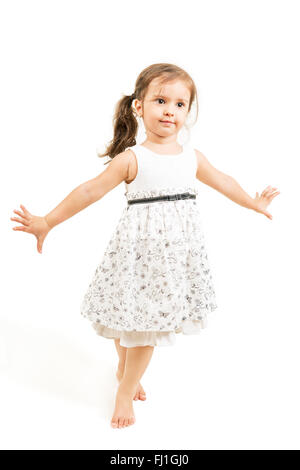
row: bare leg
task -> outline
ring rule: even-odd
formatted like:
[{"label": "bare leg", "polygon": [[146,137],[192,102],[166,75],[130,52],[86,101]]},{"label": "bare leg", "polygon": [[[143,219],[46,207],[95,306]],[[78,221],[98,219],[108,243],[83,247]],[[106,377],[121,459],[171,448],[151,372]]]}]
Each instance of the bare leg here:
[{"label": "bare leg", "polygon": [[126,358],[127,348],[124,347],[120,345],[120,339],[115,339],[114,341],[119,358],[118,371],[118,372],[122,373],[119,375],[123,375],[123,374],[125,367]]},{"label": "bare leg", "polygon": [[154,350],[154,346],[138,346],[140,347],[127,348],[125,368],[123,377],[117,391],[116,398],[115,408],[111,423],[111,427],[121,428],[135,423],[135,417],[132,402],[137,386],[147,367],[151,359]]},{"label": "bare leg", "polygon": [[[119,382],[122,380],[125,368],[126,358],[127,348],[120,345],[120,339],[114,339],[116,348],[119,358],[118,371],[117,369],[116,375]],[[138,400],[145,401],[146,399],[146,395],[145,391],[140,382],[139,382],[134,396],[133,398],[136,402]]]}]

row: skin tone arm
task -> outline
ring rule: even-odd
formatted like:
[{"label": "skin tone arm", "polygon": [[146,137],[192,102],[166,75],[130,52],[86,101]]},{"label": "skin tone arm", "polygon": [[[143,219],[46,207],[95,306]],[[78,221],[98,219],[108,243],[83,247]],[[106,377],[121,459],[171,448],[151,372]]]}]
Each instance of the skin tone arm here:
[{"label": "skin tone arm", "polygon": [[272,220],[272,216],[266,209],[273,199],[275,197],[281,192],[275,191],[277,188],[269,186],[263,190],[260,196],[257,191],[255,198],[252,198],[245,192],[234,178],[218,170],[212,166],[204,155],[199,151],[195,149],[197,157],[197,162],[198,164],[196,177],[200,181],[208,185],[221,193],[236,203],[244,207],[263,214]]},{"label": "skin tone arm", "polygon": [[123,181],[128,179],[129,157],[129,151],[124,151],[113,158],[106,169],[96,177],[81,184],[77,187],[56,207],[45,216],[42,217],[33,215],[26,209],[24,205],[20,204],[22,211],[14,210],[21,218],[12,217],[10,219],[21,223],[23,225],[14,227],[13,230],[18,230],[33,234],[37,239],[37,251],[42,254],[42,247],[45,239],[50,230],[60,223],[61,223],[100,199],[107,193]]}]

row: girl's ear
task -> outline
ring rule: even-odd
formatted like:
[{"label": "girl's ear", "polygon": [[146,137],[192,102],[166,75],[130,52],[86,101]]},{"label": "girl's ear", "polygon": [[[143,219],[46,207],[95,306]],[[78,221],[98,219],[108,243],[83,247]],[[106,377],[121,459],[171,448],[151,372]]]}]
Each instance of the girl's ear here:
[{"label": "girl's ear", "polygon": [[138,100],[134,99],[132,103],[133,113],[136,115],[138,115],[136,108],[136,101]]},{"label": "girl's ear", "polygon": [[140,101],[138,99],[134,99],[132,104],[134,112],[137,116],[138,117],[142,117],[142,115],[140,115],[142,109],[142,105]]}]

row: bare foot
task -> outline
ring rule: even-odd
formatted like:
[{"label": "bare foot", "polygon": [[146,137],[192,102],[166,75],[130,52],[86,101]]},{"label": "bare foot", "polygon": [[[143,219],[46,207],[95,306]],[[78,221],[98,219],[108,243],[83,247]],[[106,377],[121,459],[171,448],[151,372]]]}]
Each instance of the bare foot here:
[{"label": "bare foot", "polygon": [[129,426],[135,423],[135,416],[132,403],[132,396],[122,389],[122,384],[120,384],[116,395],[115,406],[113,416],[111,420],[111,426],[114,428],[121,428]]},{"label": "bare foot", "polygon": [[[142,386],[139,381],[136,392],[134,396],[133,400],[140,400],[145,401],[146,399],[146,394]],[[122,379],[123,375],[123,371],[118,368],[116,375],[119,382],[120,383]]]}]

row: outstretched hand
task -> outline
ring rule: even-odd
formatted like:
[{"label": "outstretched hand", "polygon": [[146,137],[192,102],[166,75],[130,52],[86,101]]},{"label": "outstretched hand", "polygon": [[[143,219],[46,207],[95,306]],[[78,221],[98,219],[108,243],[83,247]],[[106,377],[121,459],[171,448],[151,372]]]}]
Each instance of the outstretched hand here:
[{"label": "outstretched hand", "polygon": [[11,217],[11,219],[24,225],[16,226],[11,229],[16,230],[22,231],[33,234],[37,239],[37,249],[39,253],[42,253],[42,247],[45,239],[48,233],[51,229],[47,222],[45,218],[33,215],[21,204],[20,205],[22,212],[14,209],[14,212],[22,218]]},{"label": "outstretched hand", "polygon": [[262,192],[260,196],[258,192],[256,192],[255,200],[256,206],[254,210],[265,215],[270,219],[272,220],[272,216],[266,209],[273,199],[275,197],[281,192],[275,190],[278,189],[270,186],[268,186]]}]

